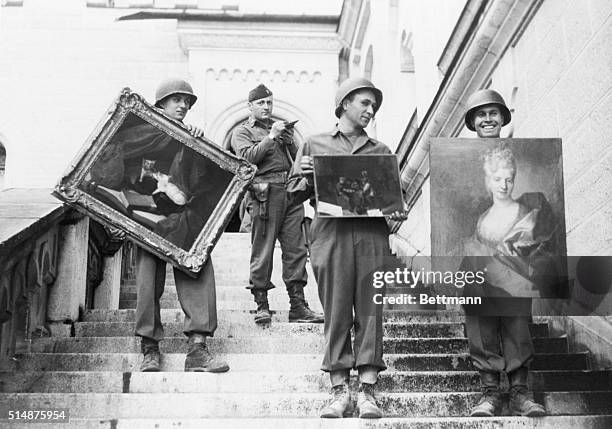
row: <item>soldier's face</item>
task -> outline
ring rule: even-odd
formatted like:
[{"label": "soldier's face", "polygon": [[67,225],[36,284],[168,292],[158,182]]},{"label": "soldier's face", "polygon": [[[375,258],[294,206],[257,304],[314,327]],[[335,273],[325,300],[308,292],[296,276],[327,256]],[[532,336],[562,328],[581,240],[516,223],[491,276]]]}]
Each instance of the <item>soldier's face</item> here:
[{"label": "soldier's face", "polygon": [[370,90],[360,90],[354,94],[352,100],[348,99],[344,101],[344,111],[343,115],[358,128],[366,128],[373,117],[377,106],[374,92]]},{"label": "soldier's face", "polygon": [[173,94],[165,99],[161,102],[161,106],[165,114],[170,117],[176,120],[181,121],[183,120],[191,106],[191,97],[185,94]]},{"label": "soldier's face", "polygon": [[269,97],[259,99],[248,103],[249,108],[253,117],[258,120],[263,121],[269,120],[271,118],[273,107],[273,96],[267,96]]},{"label": "soldier's face", "polygon": [[473,115],[474,125],[478,137],[483,138],[499,138],[503,121],[503,116],[499,108],[495,105],[485,105],[477,110]]}]

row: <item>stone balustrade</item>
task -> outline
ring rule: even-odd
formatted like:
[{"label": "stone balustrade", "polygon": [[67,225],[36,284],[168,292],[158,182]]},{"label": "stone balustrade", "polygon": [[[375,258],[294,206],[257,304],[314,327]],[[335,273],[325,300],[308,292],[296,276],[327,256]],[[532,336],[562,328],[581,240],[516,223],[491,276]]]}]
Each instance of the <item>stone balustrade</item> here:
[{"label": "stone balustrade", "polygon": [[0,192],[0,362],[9,361],[17,353],[28,351],[32,338],[43,336],[70,336],[73,324],[85,309],[94,308],[118,309],[121,274],[121,243],[110,239],[101,225],[64,205],[50,195],[50,189],[7,189]]}]

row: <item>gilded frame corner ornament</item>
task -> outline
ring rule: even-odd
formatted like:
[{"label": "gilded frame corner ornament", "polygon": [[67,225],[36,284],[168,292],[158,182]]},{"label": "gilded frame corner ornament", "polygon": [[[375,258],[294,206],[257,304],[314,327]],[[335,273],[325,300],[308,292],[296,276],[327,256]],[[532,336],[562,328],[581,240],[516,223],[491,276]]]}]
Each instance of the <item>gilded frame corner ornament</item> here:
[{"label": "gilded frame corner ornament", "polygon": [[[165,116],[160,110],[150,104],[141,96],[125,87],[102,118],[52,192],[55,196],[107,226],[124,230],[140,247],[169,262],[191,276],[196,276],[201,270],[255,175],[256,167],[248,162],[225,151],[209,139],[192,137],[182,123]],[[216,197],[209,202],[210,208],[206,216],[199,212],[200,222],[195,225],[203,224],[202,228],[192,232],[188,245],[179,245],[164,236],[156,226],[146,226],[133,215],[133,211],[124,211],[122,207],[115,206],[98,195],[99,185],[92,181],[92,170],[98,168],[103,159],[109,160],[112,146],[120,159],[114,161],[124,165],[128,162],[128,146],[117,136],[118,132],[130,131],[129,125],[136,122],[170,143],[172,147],[189,154],[193,165],[206,165],[199,177],[201,183],[214,188]],[[194,182],[191,187],[199,188],[198,182]],[[172,215],[160,216],[164,221]],[[220,177],[224,177],[222,182],[214,183]]]}]

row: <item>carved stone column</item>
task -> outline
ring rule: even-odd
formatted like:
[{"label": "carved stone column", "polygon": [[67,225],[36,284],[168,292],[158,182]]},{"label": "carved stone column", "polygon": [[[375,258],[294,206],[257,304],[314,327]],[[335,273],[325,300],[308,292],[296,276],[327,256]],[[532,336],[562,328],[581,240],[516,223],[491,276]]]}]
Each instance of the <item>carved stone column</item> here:
[{"label": "carved stone column", "polygon": [[114,255],[104,257],[104,264],[102,277],[102,281],[95,290],[94,297],[94,308],[99,309],[118,309],[119,305],[120,287],[122,270],[121,272],[123,253],[121,248]]},{"label": "carved stone column", "polygon": [[58,275],[55,284],[51,289],[49,294],[47,312],[47,318],[52,336],[70,336],[71,325],[79,318],[79,309],[84,308],[86,296],[87,266],[89,222],[89,218],[76,214],[61,225]]}]

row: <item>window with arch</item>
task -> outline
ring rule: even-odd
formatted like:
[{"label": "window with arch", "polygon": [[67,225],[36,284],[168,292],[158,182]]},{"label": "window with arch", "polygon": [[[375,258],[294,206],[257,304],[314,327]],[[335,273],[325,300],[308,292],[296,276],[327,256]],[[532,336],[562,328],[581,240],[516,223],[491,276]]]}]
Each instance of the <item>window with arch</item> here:
[{"label": "window with arch", "polygon": [[350,51],[347,47],[343,47],[340,51],[338,61],[339,61],[338,65],[339,69],[338,79],[338,83],[341,83],[349,77],[349,63]]},{"label": "window with arch", "polygon": [[0,140],[0,175],[4,175],[6,163],[6,150],[4,146]]},{"label": "window with arch", "polygon": [[364,77],[370,80],[372,80],[373,63],[373,47],[374,46],[370,45],[367,52],[366,57],[364,72]]},{"label": "window with arch", "polygon": [[415,68],[414,57],[412,52],[413,46],[413,42],[412,33],[408,33],[404,30],[402,33],[400,48],[400,71],[404,73],[415,73]]},{"label": "window with arch", "polygon": [[4,185],[4,178],[6,163],[6,150],[4,146],[0,140],[0,190],[3,189]]}]

